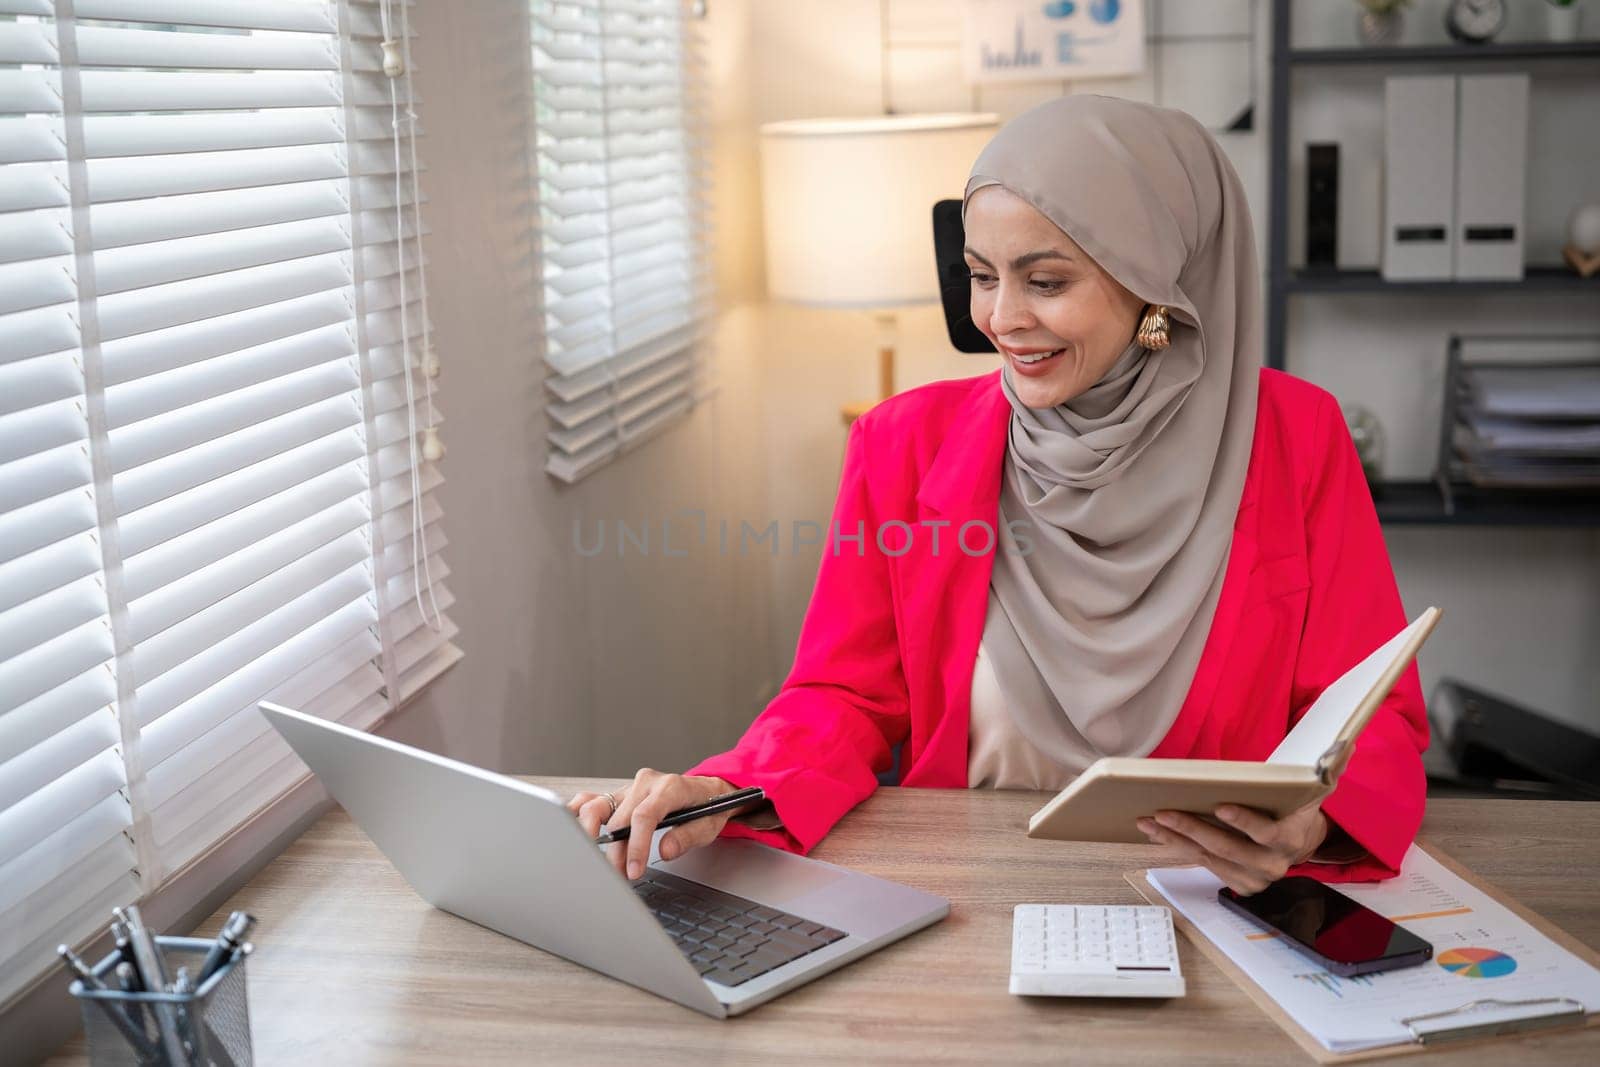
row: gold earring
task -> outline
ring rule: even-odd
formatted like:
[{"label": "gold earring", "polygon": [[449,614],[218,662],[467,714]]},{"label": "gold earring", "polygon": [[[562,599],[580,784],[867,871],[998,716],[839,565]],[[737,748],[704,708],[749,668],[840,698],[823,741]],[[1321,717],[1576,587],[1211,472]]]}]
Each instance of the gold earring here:
[{"label": "gold earring", "polygon": [[1151,305],[1143,316],[1135,338],[1142,347],[1155,351],[1166,349],[1171,343],[1168,307],[1161,305]]}]

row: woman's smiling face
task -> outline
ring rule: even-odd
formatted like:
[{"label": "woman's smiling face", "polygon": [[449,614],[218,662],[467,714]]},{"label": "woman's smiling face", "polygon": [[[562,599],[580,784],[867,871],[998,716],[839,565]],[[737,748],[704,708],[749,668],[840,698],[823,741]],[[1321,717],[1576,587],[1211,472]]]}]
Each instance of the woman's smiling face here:
[{"label": "woman's smiling face", "polygon": [[1100,267],[1057,226],[1027,202],[999,184],[982,187],[968,199],[965,215],[965,258],[971,273],[970,307],[973,321],[1001,353],[1018,400],[1031,409],[1054,408],[1096,385],[1132,341],[1144,304]]}]

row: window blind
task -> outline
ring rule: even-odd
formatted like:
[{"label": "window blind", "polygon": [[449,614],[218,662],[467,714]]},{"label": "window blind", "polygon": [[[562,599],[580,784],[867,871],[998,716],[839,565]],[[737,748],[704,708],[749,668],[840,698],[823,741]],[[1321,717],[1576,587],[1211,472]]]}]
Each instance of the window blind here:
[{"label": "window blind", "polygon": [[77,940],[113,906],[137,898],[139,887],[118,716],[115,652],[99,539],[96,485],[87,447],[89,435],[76,277],[74,228],[56,27],[47,0],[0,0],[0,1000],[43,969],[58,942]]},{"label": "window blind", "polygon": [[713,297],[709,271],[708,176],[704,63],[697,24],[680,0],[531,0],[539,260],[541,269],[549,451],[545,469],[560,480],[574,482],[687,414],[710,390],[708,330]]},{"label": "window blind", "polygon": [[418,448],[419,426],[438,423],[431,402],[410,79],[384,74],[385,28],[404,67],[409,62],[409,13],[397,0],[0,0],[0,117],[0,591],[0,1001],[43,970],[57,941],[75,942],[102,925],[109,906],[146,896],[302,778],[305,769],[254,709],[265,698],[365,728],[456,660],[435,467]]}]

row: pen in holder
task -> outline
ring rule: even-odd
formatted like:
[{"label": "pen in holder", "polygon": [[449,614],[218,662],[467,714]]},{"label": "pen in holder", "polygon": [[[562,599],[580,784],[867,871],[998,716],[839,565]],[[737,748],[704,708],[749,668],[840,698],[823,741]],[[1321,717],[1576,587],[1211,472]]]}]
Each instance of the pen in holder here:
[{"label": "pen in holder", "polygon": [[242,943],[195,987],[186,987],[185,976],[201,974],[203,962],[216,943],[210,939],[161,936],[153,941],[180,979],[175,992],[138,992],[119,989],[117,970],[124,957],[118,950],[107,955],[91,972],[104,988],[94,988],[82,979],[74,980],[68,990],[80,1002],[93,1067],[151,1067],[155,1065],[221,1067],[248,1067],[253,1061],[244,964],[253,946]]}]

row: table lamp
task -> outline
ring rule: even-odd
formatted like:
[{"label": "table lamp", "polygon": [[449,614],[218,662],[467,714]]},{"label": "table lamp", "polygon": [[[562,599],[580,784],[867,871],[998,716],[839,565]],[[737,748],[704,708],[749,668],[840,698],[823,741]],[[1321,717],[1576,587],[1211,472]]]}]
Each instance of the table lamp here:
[{"label": "table lamp", "polygon": [[[852,118],[799,120],[766,123],[760,129],[768,288],[773,298],[806,306],[873,309],[880,325],[878,401],[894,392],[895,308],[939,301],[939,282],[932,235],[932,207],[938,200],[960,198],[972,164],[999,124],[994,114],[921,114]],[[849,404],[841,411],[847,424],[872,404]]]}]

